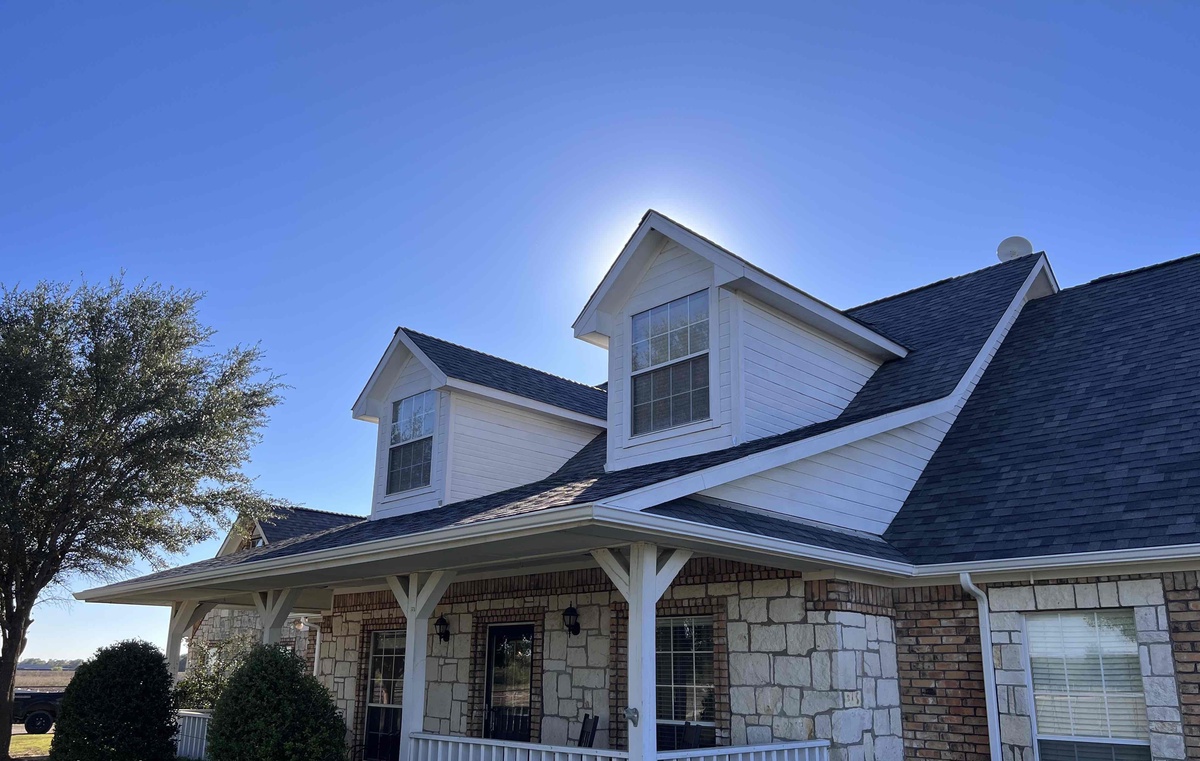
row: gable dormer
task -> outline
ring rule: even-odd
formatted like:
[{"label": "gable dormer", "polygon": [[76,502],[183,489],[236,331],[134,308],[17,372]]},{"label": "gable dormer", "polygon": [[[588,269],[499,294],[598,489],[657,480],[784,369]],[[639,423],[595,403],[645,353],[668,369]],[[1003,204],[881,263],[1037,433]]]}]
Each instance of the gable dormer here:
[{"label": "gable dormer", "polygon": [[614,470],[718,449],[836,417],[883,361],[905,356],[906,348],[652,210],[643,220],[574,324],[576,337],[609,350],[608,469]]},{"label": "gable dormer", "polygon": [[354,418],[378,424],[372,519],[430,509],[537,481],[553,473],[605,428],[605,392],[404,328],[400,328],[353,408]]}]

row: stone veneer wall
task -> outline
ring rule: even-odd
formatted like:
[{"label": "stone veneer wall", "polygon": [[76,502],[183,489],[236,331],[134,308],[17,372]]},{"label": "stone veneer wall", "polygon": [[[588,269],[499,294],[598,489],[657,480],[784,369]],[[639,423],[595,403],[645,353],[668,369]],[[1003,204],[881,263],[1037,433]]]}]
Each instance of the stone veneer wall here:
[{"label": "stone veneer wall", "polygon": [[[260,642],[263,629],[261,619],[257,611],[238,609],[219,608],[209,612],[195,628],[188,640],[189,646],[193,643],[224,641],[234,637],[245,636],[256,642]],[[290,626],[285,626],[281,633],[280,643],[291,647],[306,660],[311,668],[315,662],[317,624],[313,621],[303,633]]]},{"label": "stone veneer wall", "polygon": [[1186,755],[1190,758],[1200,758],[1200,575],[1195,570],[1163,575],[1164,593],[1178,685]]},{"label": "stone veneer wall", "polygon": [[[718,688],[717,719],[719,742],[739,744],[814,737],[833,740],[833,760],[899,761],[902,756],[901,715],[890,593],[874,586],[836,582],[805,582],[795,573],[712,559],[694,559],[685,566],[659,605],[664,615],[711,614],[715,616],[716,678],[728,680],[728,692]],[[563,745],[576,735],[585,712],[601,716],[596,747],[623,747],[624,722],[613,722],[625,697],[625,602],[598,568],[454,584],[432,616],[444,615],[450,625],[451,641],[444,643],[431,636],[425,730],[446,734],[477,736],[482,720],[482,663],[479,657],[488,621],[540,623],[539,643],[535,643],[535,680],[541,692],[538,738],[541,743]],[[405,622],[389,591],[337,595],[332,613],[324,618],[318,673],[335,695],[355,738],[360,734],[367,653],[371,631],[403,628]],[[581,634],[569,637],[562,625],[561,612],[572,604],[580,613]]]},{"label": "stone veneer wall", "polygon": [[977,603],[959,585],[894,589],[896,631],[905,745],[910,758],[944,761],[988,761],[990,753]]},{"label": "stone veneer wall", "polygon": [[1032,697],[1029,693],[1024,637],[1023,614],[1040,611],[1128,608],[1134,612],[1148,715],[1152,756],[1155,761],[1186,758],[1176,674],[1176,658],[1172,658],[1171,627],[1162,578],[1155,575],[1083,578],[1013,584],[990,585],[987,590],[991,611],[991,624],[996,671],[1002,750],[1004,761],[1035,761],[1032,721]]}]

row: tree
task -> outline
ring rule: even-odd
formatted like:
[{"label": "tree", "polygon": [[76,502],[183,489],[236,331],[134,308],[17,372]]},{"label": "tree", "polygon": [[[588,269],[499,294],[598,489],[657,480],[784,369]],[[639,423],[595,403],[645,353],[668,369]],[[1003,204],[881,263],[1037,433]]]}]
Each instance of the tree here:
[{"label": "tree", "polygon": [[178,703],[184,709],[213,709],[231,677],[254,646],[254,636],[244,634],[213,642],[194,640],[189,642],[187,655],[188,669],[177,685]]},{"label": "tree", "polygon": [[209,726],[207,749],[209,761],[342,761],[345,757],[345,725],[337,710],[330,692],[308,671],[305,661],[289,649],[276,645],[259,645],[249,652],[218,700]]},{"label": "tree", "polygon": [[93,659],[83,664],[65,691],[56,722],[50,757],[54,761],[174,761],[177,726],[172,674],[164,654],[153,645],[144,641],[130,640],[100,649]]},{"label": "tree", "polygon": [[[106,285],[41,284],[25,290],[0,286],[0,506],[0,690],[11,697],[17,664],[39,595],[70,574],[110,576],[141,559],[161,568],[164,556],[209,537],[233,515],[265,516],[277,506],[241,471],[282,385],[262,368],[258,346],[217,351],[209,344],[214,332],[197,319],[198,294],[147,284],[130,287],[115,279]],[[0,759],[10,758],[12,700],[0,700]]]}]

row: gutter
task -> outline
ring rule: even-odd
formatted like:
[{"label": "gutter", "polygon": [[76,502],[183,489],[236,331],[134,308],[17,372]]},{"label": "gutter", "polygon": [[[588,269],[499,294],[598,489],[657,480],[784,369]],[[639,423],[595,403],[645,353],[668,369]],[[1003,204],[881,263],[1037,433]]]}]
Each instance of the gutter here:
[{"label": "gutter", "polygon": [[959,577],[960,585],[977,601],[982,657],[982,662],[990,753],[991,761],[1001,761],[1001,747],[993,648],[990,623],[990,604],[986,593],[974,584],[970,572],[962,572]]}]

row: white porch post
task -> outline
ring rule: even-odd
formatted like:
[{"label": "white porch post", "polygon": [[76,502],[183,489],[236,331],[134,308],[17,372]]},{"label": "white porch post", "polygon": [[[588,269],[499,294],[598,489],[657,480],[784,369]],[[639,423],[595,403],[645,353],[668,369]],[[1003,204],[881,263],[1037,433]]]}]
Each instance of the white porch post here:
[{"label": "white porch post", "polygon": [[412,735],[423,730],[426,696],[426,669],[429,635],[429,617],[455,576],[454,571],[435,571],[422,579],[420,574],[414,573],[404,577],[390,576],[387,581],[406,619],[404,669],[401,728],[401,759],[414,758]]},{"label": "white porch post", "polygon": [[182,640],[189,630],[201,621],[209,612],[215,608],[215,604],[201,602],[193,600],[175,602],[172,606],[166,651],[166,656],[171,674],[178,677]]},{"label": "white porch post", "polygon": [[263,625],[262,642],[266,644],[277,644],[281,638],[282,629],[300,594],[300,589],[282,589],[255,592],[253,596],[255,605],[262,620]]},{"label": "white porch post", "polygon": [[689,550],[674,550],[661,553],[656,545],[648,543],[634,543],[630,548],[628,562],[609,550],[597,550],[592,554],[629,604],[627,655],[628,706],[625,717],[612,717],[612,721],[624,720],[628,722],[628,745],[629,761],[652,761],[657,758],[656,739],[656,604],[692,554]]}]

